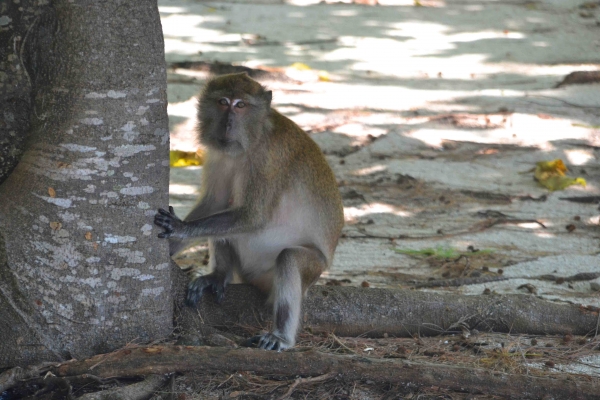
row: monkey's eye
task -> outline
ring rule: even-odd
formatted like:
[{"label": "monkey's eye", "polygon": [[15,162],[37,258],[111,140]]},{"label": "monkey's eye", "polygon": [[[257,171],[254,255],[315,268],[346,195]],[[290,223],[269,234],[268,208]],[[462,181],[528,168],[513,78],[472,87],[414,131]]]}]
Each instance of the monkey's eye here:
[{"label": "monkey's eye", "polygon": [[236,107],[241,108],[243,108],[247,105],[242,101],[240,101],[236,103]]},{"label": "monkey's eye", "polygon": [[224,106],[229,104],[228,100],[226,98],[222,98],[217,102],[221,105],[225,105]]}]

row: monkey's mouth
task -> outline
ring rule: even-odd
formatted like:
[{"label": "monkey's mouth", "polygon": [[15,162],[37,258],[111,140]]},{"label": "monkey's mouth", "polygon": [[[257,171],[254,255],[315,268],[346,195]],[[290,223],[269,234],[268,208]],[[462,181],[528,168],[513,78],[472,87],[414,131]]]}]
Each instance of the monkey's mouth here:
[{"label": "monkey's mouth", "polygon": [[243,147],[242,145],[238,140],[222,138],[218,138],[220,139],[216,139],[216,146],[222,150],[228,152],[238,153],[239,151],[243,151]]},{"label": "monkey's mouth", "polygon": [[235,143],[236,143],[236,140],[232,139],[222,138],[218,139],[217,138],[218,143],[225,146],[228,145]]}]

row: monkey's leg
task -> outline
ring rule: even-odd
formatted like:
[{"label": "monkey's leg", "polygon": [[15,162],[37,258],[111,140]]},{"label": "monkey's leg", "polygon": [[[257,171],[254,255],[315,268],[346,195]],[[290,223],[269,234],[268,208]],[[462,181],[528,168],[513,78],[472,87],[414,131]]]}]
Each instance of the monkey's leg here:
[{"label": "monkey's leg", "polygon": [[239,266],[239,258],[235,250],[228,241],[220,240],[216,241],[211,239],[209,243],[210,264],[213,270],[210,274],[193,278],[189,284],[185,303],[189,306],[195,306],[202,297],[205,290],[210,288],[216,296],[217,303],[221,303],[224,297],[224,290],[226,285],[233,279],[233,270]]},{"label": "monkey's leg", "polygon": [[326,266],[325,258],[321,252],[315,248],[301,247],[294,247],[283,250],[279,255],[277,259],[271,296],[273,303],[273,332],[252,338],[252,342],[257,343],[260,348],[280,351],[294,346],[299,323],[303,296],[306,291],[319,277]]}]

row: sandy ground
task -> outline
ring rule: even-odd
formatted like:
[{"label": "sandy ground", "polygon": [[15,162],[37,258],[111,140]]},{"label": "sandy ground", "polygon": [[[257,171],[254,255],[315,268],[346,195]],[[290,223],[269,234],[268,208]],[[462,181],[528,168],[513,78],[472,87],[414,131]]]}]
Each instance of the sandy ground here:
[{"label": "sandy ground", "polygon": [[[472,295],[487,293],[524,293],[570,303],[600,307],[600,250],[599,202],[580,203],[565,201],[563,197],[600,196],[600,83],[556,86],[572,71],[600,71],[600,3],[566,0],[516,1],[422,1],[419,8],[411,1],[382,1],[376,6],[335,2],[212,2],[159,0],[168,63],[187,61],[230,64],[268,71],[260,80],[274,91],[274,106],[307,130],[322,149],[335,172],[344,198],[346,225],[332,268],[319,283],[377,287],[418,287],[422,290],[452,291]],[[198,147],[194,132],[195,97],[209,74],[200,70],[173,67],[169,71],[169,108],[172,149],[195,151]],[[585,178],[588,184],[551,192],[535,183],[531,170],[536,162],[561,158],[573,176]],[[171,169],[171,203],[180,215],[186,215],[196,200],[201,167]],[[562,370],[597,376],[600,372],[598,355],[566,366]],[[201,266],[205,249],[201,246],[177,259],[181,266]]]},{"label": "sandy ground", "polygon": [[[160,7],[168,62],[195,61],[230,63],[272,72],[261,81],[274,90],[274,105],[308,131],[323,149],[338,178],[345,202],[346,225],[333,267],[322,279],[350,280],[344,284],[358,285],[365,281],[375,287],[406,287],[429,279],[464,278],[459,286],[428,289],[480,294],[487,288],[500,293],[532,293],[543,297],[600,306],[599,280],[568,280],[574,274],[600,272],[600,232],[598,203],[583,204],[565,201],[563,197],[600,195],[600,84],[557,85],[569,72],[600,69],[600,7],[576,1],[496,2],[489,1],[429,2],[418,8],[411,2],[382,3],[378,6],[337,3],[303,3],[248,2],[234,3],[160,0]],[[197,150],[194,132],[195,97],[208,73],[179,68],[169,70],[169,107],[173,149]],[[529,171],[538,161],[562,158],[573,175],[587,179],[587,187],[575,186],[553,193],[536,184]],[[201,168],[171,169],[171,199],[179,214],[184,216],[194,203]],[[512,279],[476,284],[480,278],[500,275]],[[406,250],[434,249],[433,252],[410,253]],[[293,63],[303,63],[311,69],[294,68]],[[552,273],[557,281],[539,279]]]}]

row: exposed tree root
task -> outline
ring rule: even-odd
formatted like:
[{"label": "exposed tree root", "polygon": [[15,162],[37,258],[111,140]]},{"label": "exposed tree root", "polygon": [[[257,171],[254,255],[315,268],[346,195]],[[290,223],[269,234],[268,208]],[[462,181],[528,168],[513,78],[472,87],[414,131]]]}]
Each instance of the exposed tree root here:
[{"label": "exposed tree root", "polygon": [[493,393],[501,396],[538,399],[548,395],[554,398],[585,399],[600,399],[600,384],[597,379],[591,379],[584,384],[579,381],[570,380],[558,375],[554,378],[529,376],[522,374],[511,374],[476,368],[392,359],[383,360],[358,356],[343,356],[324,353],[315,350],[276,352],[253,349],[232,349],[208,347],[178,346],[156,346],[122,350],[109,354],[99,355],[87,360],[64,363],[51,369],[56,376],[63,377],[92,373],[100,377],[130,377],[193,371],[203,373],[218,371],[234,372],[249,371],[259,375],[318,377],[325,379],[334,378],[348,382],[368,380],[373,382],[397,384],[407,387],[436,386],[469,393]]},{"label": "exposed tree root", "polygon": [[[598,312],[574,305],[561,304],[543,300],[531,295],[491,295],[469,296],[402,290],[354,288],[350,287],[318,286],[310,289],[304,304],[304,327],[314,332],[334,332],[338,336],[350,336],[381,337],[385,335],[400,337],[423,335],[427,336],[473,329],[481,331],[541,335],[549,334],[558,335],[570,334],[579,335],[594,334],[598,321]],[[201,301],[197,310],[185,307],[181,309],[179,324],[184,331],[197,331],[202,324],[222,328],[226,328],[243,335],[248,334],[242,327],[266,327],[271,317],[271,308],[265,305],[265,298],[253,287],[245,285],[230,285],[226,291],[225,299],[222,304],[216,305],[213,296],[208,293]]]},{"label": "exposed tree root", "polygon": [[78,400],[143,400],[148,398],[155,392],[165,385],[169,379],[169,375],[149,375],[145,380],[130,385],[92,393],[88,393],[78,397]]},{"label": "exposed tree root", "polygon": [[44,372],[48,371],[49,366],[56,365],[56,363],[44,363],[39,365],[33,366],[26,368],[17,367],[9,369],[5,371],[0,374],[0,394],[16,385],[21,381],[37,377]]}]

